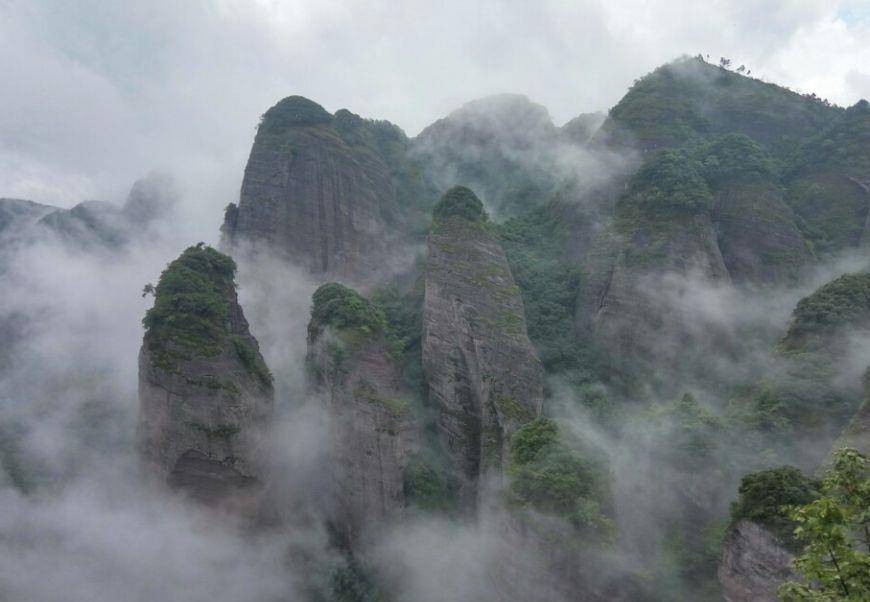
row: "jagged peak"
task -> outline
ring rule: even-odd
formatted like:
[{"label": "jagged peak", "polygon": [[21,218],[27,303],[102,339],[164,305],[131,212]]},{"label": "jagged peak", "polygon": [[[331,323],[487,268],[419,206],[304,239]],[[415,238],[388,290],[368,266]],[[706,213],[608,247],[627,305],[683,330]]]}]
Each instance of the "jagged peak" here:
[{"label": "jagged peak", "polygon": [[434,208],[433,215],[436,219],[457,218],[472,222],[486,222],[488,217],[482,203],[472,190],[464,186],[455,186],[444,193]]}]

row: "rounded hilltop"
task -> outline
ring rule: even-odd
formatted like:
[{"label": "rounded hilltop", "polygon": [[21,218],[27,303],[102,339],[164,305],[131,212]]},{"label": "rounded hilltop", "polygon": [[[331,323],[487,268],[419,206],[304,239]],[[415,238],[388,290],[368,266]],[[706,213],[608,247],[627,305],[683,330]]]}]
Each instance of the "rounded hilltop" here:
[{"label": "rounded hilltop", "polygon": [[291,127],[330,123],[334,117],[319,104],[302,96],[294,95],[282,99],[263,114],[258,130],[273,134],[280,133]]},{"label": "rounded hilltop", "polygon": [[470,188],[463,186],[455,186],[443,194],[433,210],[433,217],[437,219],[458,218],[473,222],[486,222],[488,218],[482,203]]}]

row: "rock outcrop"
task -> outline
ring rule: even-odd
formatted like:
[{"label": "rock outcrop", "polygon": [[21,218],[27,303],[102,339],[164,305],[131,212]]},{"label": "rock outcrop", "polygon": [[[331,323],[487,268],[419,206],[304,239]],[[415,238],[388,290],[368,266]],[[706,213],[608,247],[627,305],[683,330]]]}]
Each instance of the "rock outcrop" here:
[{"label": "rock outcrop", "polygon": [[419,445],[419,432],[413,408],[413,394],[401,383],[400,372],[391,354],[386,337],[384,315],[380,309],[354,291],[338,283],[327,283],[314,292],[312,317],[308,330],[308,351],[306,360],[310,392],[322,399],[328,412],[330,425],[329,458],[331,505],[329,512],[335,527],[352,543],[377,532],[377,528],[400,521],[407,505],[404,492],[406,470]]},{"label": "rock outcrop", "polygon": [[523,304],[501,247],[490,230],[482,204],[472,191],[463,187],[456,187],[446,192],[435,208],[426,265],[422,352],[424,373],[429,387],[430,401],[438,411],[438,425],[458,478],[460,503],[467,508],[475,505],[480,486],[507,464],[508,442],[515,429],[540,415],[543,395],[541,364],[527,336]]},{"label": "rock outcrop", "polygon": [[730,528],[725,540],[723,557],[718,570],[718,576],[723,588],[724,598],[729,602],[778,602],[777,589],[785,581],[798,578],[792,564],[794,557],[777,538],[763,527],[751,521],[740,520]]},{"label": "rock outcrop", "polygon": [[693,344],[692,333],[685,321],[685,307],[681,307],[685,293],[698,286],[716,286],[730,282],[711,216],[712,196],[704,180],[680,154],[663,153],[640,170],[619,202],[613,227],[601,233],[586,266],[586,284],[579,292],[576,321],[579,337],[593,339],[608,356],[607,362],[614,378],[632,380],[643,374],[653,383],[661,370],[684,368],[681,353]]},{"label": "rock outcrop", "polygon": [[341,110],[332,115],[317,104],[298,95],[281,100],[263,115],[246,167],[238,206],[231,204],[227,209],[222,230],[224,247],[228,249],[252,247],[254,251],[262,250],[304,267],[319,278],[370,284],[372,277],[386,271],[407,229],[405,225],[413,213],[412,205],[426,203],[424,188],[419,178],[413,174],[406,157],[407,139],[401,130],[388,122],[365,120],[347,110]]},{"label": "rock outcrop", "polygon": [[140,418],[137,435],[141,454],[148,469],[168,485],[207,505],[223,508],[250,518],[258,512],[263,490],[266,466],[261,447],[272,414],[273,398],[272,378],[237,300],[234,280],[235,266],[233,260],[211,248],[200,246],[189,248],[166,268],[154,292],[155,302],[143,321],[146,331],[139,359]]}]

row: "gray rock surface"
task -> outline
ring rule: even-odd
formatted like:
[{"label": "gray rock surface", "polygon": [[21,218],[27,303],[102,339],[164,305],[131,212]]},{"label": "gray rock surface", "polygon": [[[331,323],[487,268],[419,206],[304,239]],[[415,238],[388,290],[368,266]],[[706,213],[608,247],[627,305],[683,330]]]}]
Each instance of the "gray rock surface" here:
[{"label": "gray rock surface", "polygon": [[381,527],[394,524],[402,519],[407,505],[404,492],[405,471],[412,456],[419,448],[419,429],[413,410],[412,395],[401,382],[400,373],[391,355],[383,332],[364,334],[351,327],[344,328],[318,322],[316,316],[309,329],[307,361],[310,393],[320,398],[325,405],[329,418],[330,515],[336,526],[353,544],[376,534]]},{"label": "gray rock surface", "polygon": [[693,344],[693,332],[686,321],[685,308],[681,306],[681,297],[689,287],[719,285],[731,281],[717,242],[715,229],[709,216],[703,213],[660,220],[642,220],[616,231],[602,233],[595,248],[590,253],[587,268],[587,286],[582,289],[578,301],[577,327],[581,337],[593,337],[599,347],[607,352],[610,364],[616,373],[630,376],[645,372],[654,379],[659,370],[675,368],[682,364],[681,354]]},{"label": "gray rock surface", "polygon": [[[139,356],[139,385],[140,415],[137,435],[141,454],[148,470],[170,486],[209,506],[224,508],[247,517],[254,517],[258,511],[266,472],[266,463],[261,446],[272,414],[273,394],[271,379],[237,299],[231,273],[217,275],[213,261],[232,261],[211,249],[191,247],[165,271],[157,288],[154,312],[163,311],[148,327]],[[173,324],[197,319],[184,313],[185,301],[172,300],[186,294],[173,287],[173,273],[194,287],[192,295],[216,294],[223,305],[217,312],[214,335],[205,343],[189,345],[190,330],[178,330]]]},{"label": "gray rock surface", "polygon": [[543,395],[541,364],[528,338],[522,300],[500,245],[490,232],[481,203],[468,188],[457,187],[447,192],[436,207],[429,239],[429,253],[426,265],[422,354],[424,372],[429,387],[431,404],[439,411],[438,426],[460,482],[460,503],[467,507],[474,507],[481,482],[488,476],[497,476],[506,463],[509,438],[518,427],[540,415]]},{"label": "gray rock surface", "polygon": [[222,230],[224,249],[236,248],[262,250],[304,267],[318,277],[353,283],[367,282],[397,259],[392,252],[403,231],[396,198],[403,190],[398,177],[407,140],[401,130],[388,123],[365,120],[344,109],[332,115],[313,102],[296,95],[283,99],[263,115],[246,168],[238,206],[229,205]]},{"label": "gray rock surface", "polygon": [[758,524],[745,520],[741,520],[730,528],[725,540],[723,556],[718,571],[718,576],[723,589],[725,599],[729,602],[778,602],[777,589],[782,582],[797,578],[792,565],[794,556],[780,544],[777,538]]}]

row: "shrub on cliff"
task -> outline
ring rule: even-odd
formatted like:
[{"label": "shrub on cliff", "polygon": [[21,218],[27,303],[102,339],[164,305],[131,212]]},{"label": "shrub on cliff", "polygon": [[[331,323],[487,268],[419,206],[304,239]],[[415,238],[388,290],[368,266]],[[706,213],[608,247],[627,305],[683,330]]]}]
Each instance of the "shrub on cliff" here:
[{"label": "shrub on cliff", "polygon": [[782,467],[751,473],[744,476],[739,487],[739,498],[731,505],[731,516],[733,521],[745,519],[762,525],[773,533],[789,546],[793,546],[795,542],[793,534],[795,523],[788,515],[788,507],[808,503],[818,496],[819,483],[803,474],[799,469],[789,466]]}]

